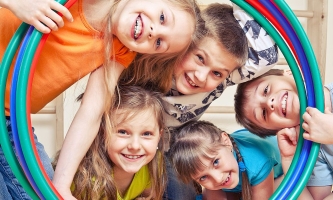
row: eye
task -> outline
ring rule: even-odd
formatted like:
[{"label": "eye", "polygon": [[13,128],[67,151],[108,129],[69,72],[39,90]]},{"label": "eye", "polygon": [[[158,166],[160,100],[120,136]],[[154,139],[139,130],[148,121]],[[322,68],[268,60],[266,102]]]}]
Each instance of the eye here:
[{"label": "eye", "polygon": [[268,95],[267,94],[268,89],[268,85],[267,85],[264,90],[264,96]]},{"label": "eye", "polygon": [[203,176],[199,178],[200,183],[201,181],[205,181],[207,177],[208,176]]},{"label": "eye", "polygon": [[163,24],[164,22],[164,13],[162,12],[160,16],[160,23]]},{"label": "eye", "polygon": [[221,73],[217,71],[213,71],[213,74],[218,77],[222,77],[222,74]]},{"label": "eye", "polygon": [[197,55],[198,60],[202,63],[204,63],[204,59],[201,55],[197,54],[196,57]]},{"label": "eye", "polygon": [[213,165],[214,167],[218,166],[219,162],[219,159],[215,159],[213,162]]},{"label": "eye", "polygon": [[143,133],[143,136],[149,136],[153,135],[151,132],[147,131]]},{"label": "eye", "polygon": [[156,49],[158,49],[160,47],[161,43],[161,39],[159,37],[156,41]]},{"label": "eye", "polygon": [[262,114],[265,121],[266,119],[266,109],[264,108],[262,112]]},{"label": "eye", "polygon": [[120,129],[117,131],[119,134],[126,135],[128,134],[126,130]]}]

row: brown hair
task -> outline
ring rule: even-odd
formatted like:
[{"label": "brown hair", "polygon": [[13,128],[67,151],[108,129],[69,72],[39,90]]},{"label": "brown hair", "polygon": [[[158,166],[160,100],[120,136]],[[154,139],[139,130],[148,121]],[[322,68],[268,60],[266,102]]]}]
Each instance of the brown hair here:
[{"label": "brown hair", "polygon": [[245,116],[245,109],[249,100],[249,96],[250,96],[249,92],[247,89],[250,84],[261,78],[268,76],[281,76],[284,74],[284,70],[278,69],[272,69],[262,75],[247,82],[242,83],[238,84],[235,95],[234,96],[234,105],[236,121],[241,125],[243,126],[251,132],[259,136],[260,137],[264,138],[268,136],[276,135],[276,133],[280,130],[267,129],[260,126],[260,124],[256,124],[250,120]]},{"label": "brown hair", "polygon": [[[200,171],[206,166],[202,163],[200,158],[212,159],[212,155],[215,155],[218,150],[223,146],[222,135],[223,131],[210,122],[204,121],[191,121],[186,123],[177,129],[174,135],[174,142],[171,147],[169,151],[171,155],[173,165],[179,177],[183,182],[187,183],[192,181],[192,177]],[[246,171],[242,171],[242,198],[245,200],[251,200],[251,188]],[[231,141],[234,149],[236,153],[238,162],[242,162],[243,160],[239,150],[236,144],[231,136],[229,135]]]},{"label": "brown hair", "polygon": [[233,14],[233,7],[227,4],[213,3],[207,7],[201,13],[202,17],[205,22],[206,33],[205,37],[210,37],[214,39],[225,47],[228,52],[235,56],[238,60],[239,67],[244,65],[248,57],[248,49],[247,40],[244,32],[238,22],[235,18]]},{"label": "brown hair", "polygon": [[[108,123],[110,127],[115,125],[103,117],[98,134],[80,164],[77,172],[74,177],[73,183],[74,189],[72,195],[79,199],[117,199],[117,189],[111,172],[114,165],[107,152],[111,133],[105,128]],[[160,130],[164,129],[163,108],[161,101],[161,94],[156,92],[145,90],[143,88],[135,86],[119,86],[119,88],[114,96],[114,101],[113,110],[109,110],[111,117],[116,117],[115,115],[117,109],[121,109],[122,113],[126,113],[126,117],[124,121],[129,119],[139,113],[147,111],[152,111],[157,120]],[[164,149],[163,140],[163,136],[160,137],[159,147],[154,158],[148,163],[148,167],[150,176],[151,190],[150,198],[157,199],[161,199],[166,185],[166,174],[163,155]],[[56,165],[57,159],[56,157],[54,165]]]}]

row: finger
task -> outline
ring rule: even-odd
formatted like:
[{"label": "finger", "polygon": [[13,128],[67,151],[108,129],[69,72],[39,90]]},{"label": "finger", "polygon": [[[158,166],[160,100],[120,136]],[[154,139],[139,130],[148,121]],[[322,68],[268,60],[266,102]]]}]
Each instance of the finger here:
[{"label": "finger", "polygon": [[51,5],[51,8],[59,13],[60,13],[60,15],[65,17],[69,22],[73,22],[73,17],[69,10],[65,7],[59,3],[55,1],[53,1]]},{"label": "finger", "polygon": [[311,140],[310,135],[308,132],[304,132],[303,134],[303,138],[307,140]]},{"label": "finger", "polygon": [[36,20],[37,21],[31,24],[31,25],[35,27],[35,29],[41,32],[42,33],[47,34],[51,32],[51,30],[46,26],[42,23],[40,21]]},{"label": "finger", "polygon": [[49,18],[57,25],[57,28],[62,27],[64,26],[64,22],[62,17],[57,13],[52,10],[49,10],[46,15]]},{"label": "finger", "polygon": [[307,114],[308,112],[310,116],[314,116],[316,114],[321,112],[316,108],[311,107],[307,107],[306,110]]},{"label": "finger", "polygon": [[44,16],[39,20],[43,23],[43,24],[53,31],[57,31],[58,29],[58,25],[48,17]]},{"label": "finger", "polygon": [[311,116],[308,112],[307,110],[303,115],[302,117],[305,122],[310,122],[311,120]]},{"label": "finger", "polygon": [[310,130],[308,129],[310,129],[308,124],[305,122],[302,123],[302,127],[306,132],[310,132]]}]

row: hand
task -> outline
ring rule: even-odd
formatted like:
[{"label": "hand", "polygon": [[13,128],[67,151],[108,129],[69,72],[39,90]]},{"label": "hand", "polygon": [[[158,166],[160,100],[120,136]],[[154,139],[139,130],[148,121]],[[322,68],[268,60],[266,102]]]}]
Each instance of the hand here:
[{"label": "hand", "polygon": [[277,133],[277,139],[281,157],[286,158],[290,158],[292,159],[296,149],[299,133],[299,124],[298,126],[289,128],[285,128],[281,130]]},{"label": "hand", "polygon": [[325,144],[333,144],[333,132],[332,134],[333,126],[333,115],[328,108],[325,109],[325,113],[320,112],[317,108],[314,108],[308,107],[303,115],[304,122],[303,122],[302,126],[305,131],[303,135],[304,139],[306,139],[315,142]]},{"label": "hand", "polygon": [[35,27],[39,31],[43,33],[50,33],[51,30],[55,31],[59,28],[64,26],[64,22],[62,18],[57,12],[61,13],[68,21],[72,22],[73,18],[71,14],[68,9],[59,3],[53,0],[13,0],[15,1],[10,0],[8,1],[0,0],[1,5],[7,8],[13,12],[19,19]]},{"label": "hand", "polygon": [[283,170],[286,173],[288,171],[289,167],[292,162],[293,157],[296,150],[297,143],[298,139],[299,131],[299,126],[296,126],[296,127],[281,129],[277,134],[277,139],[281,157],[282,166]]},{"label": "hand", "polygon": [[54,185],[56,188],[59,194],[60,194],[63,199],[68,200],[77,200],[72,194],[70,190],[70,188],[66,188],[61,186],[57,187],[54,183]]}]

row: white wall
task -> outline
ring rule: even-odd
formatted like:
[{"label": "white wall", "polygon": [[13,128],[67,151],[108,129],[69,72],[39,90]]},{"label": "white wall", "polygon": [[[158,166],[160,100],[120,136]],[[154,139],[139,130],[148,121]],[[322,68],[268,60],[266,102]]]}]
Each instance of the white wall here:
[{"label": "white wall", "polygon": [[[33,115],[33,125],[36,129],[36,133],[39,139],[44,145],[48,154],[51,156],[53,156],[56,150],[55,141],[55,137],[56,132],[55,127],[56,119],[54,115],[50,114],[40,114],[36,115]],[[64,133],[66,133],[77,108],[79,104],[75,102],[75,98],[83,91],[84,85],[73,85],[64,95],[64,107],[65,111],[64,116]],[[221,128],[229,132],[232,132],[240,128],[235,122],[233,114],[205,114],[202,119],[209,120],[217,124]],[[328,83],[333,81],[333,56],[329,56],[333,53],[333,41],[332,37],[327,37],[327,52],[326,61],[325,82]],[[234,87],[229,87],[223,94],[219,99],[215,101],[212,105],[225,106],[233,106],[233,97]],[[286,0],[292,9],[301,10],[307,9],[307,0]],[[328,24],[333,24],[333,11],[331,11],[333,8],[333,1],[328,0]],[[215,2],[224,3],[230,3],[230,0],[198,0],[199,3],[203,4],[207,4]],[[333,26],[328,26],[328,35],[333,35]],[[300,19],[301,22],[306,30],[306,24],[304,19]],[[56,104],[52,102],[47,106],[53,106]]]}]

